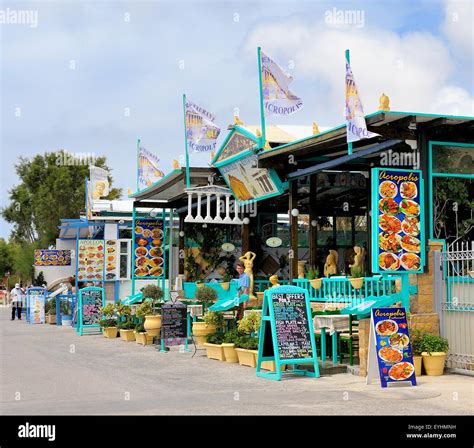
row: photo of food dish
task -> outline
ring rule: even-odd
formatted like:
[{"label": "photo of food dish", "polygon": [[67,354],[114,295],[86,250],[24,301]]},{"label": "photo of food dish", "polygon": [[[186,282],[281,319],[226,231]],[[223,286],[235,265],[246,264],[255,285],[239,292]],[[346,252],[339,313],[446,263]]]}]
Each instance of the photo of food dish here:
[{"label": "photo of food dish", "polygon": [[162,230],[158,228],[155,228],[151,230],[151,235],[153,239],[162,239],[163,235],[163,231]]},{"label": "photo of food dish", "polygon": [[400,211],[406,215],[409,216],[418,216],[420,213],[420,208],[419,204],[414,201],[407,199],[403,199],[400,204]]},{"label": "photo of food dish", "polygon": [[385,181],[380,184],[379,191],[381,197],[386,198],[393,198],[397,195],[398,191],[397,187],[395,183],[391,181]]},{"label": "photo of food dish", "polygon": [[401,380],[405,380],[412,376],[414,372],[414,367],[412,363],[406,362],[399,362],[391,367],[388,373],[391,379],[397,381]]},{"label": "photo of food dish", "polygon": [[138,257],[146,256],[148,254],[148,250],[144,247],[139,247],[135,249],[135,255]]},{"label": "photo of food dish", "polygon": [[116,242],[116,240],[107,240],[106,243],[106,245],[111,246],[115,246]]},{"label": "photo of food dish", "polygon": [[398,350],[390,346],[386,346],[388,347],[384,347],[379,350],[379,355],[385,362],[390,363],[395,363],[400,362],[403,358],[403,357],[402,353]]},{"label": "photo of food dish", "polygon": [[384,252],[379,255],[379,266],[381,269],[388,270],[397,270],[400,266],[400,261],[398,257],[392,253],[386,252]]},{"label": "photo of food dish", "polygon": [[148,240],[142,237],[137,237],[136,240],[136,244],[139,246],[146,246],[148,244]]},{"label": "photo of food dish", "polygon": [[140,277],[147,276],[148,272],[149,271],[145,268],[139,267],[140,268],[136,268],[134,272],[135,274],[135,276]]},{"label": "photo of food dish", "polygon": [[399,233],[400,232],[402,228],[402,223],[397,217],[384,214],[381,214],[379,220],[379,227],[385,232],[395,233]]},{"label": "photo of food dish", "polygon": [[116,276],[116,274],[114,273],[107,273],[106,275],[106,279],[109,280],[111,280],[115,278]]},{"label": "photo of food dish", "polygon": [[140,257],[135,260],[135,266],[140,267],[146,267],[148,265],[149,261],[146,257]]},{"label": "photo of food dish", "polygon": [[136,226],[135,228],[135,232],[137,235],[141,235],[143,232],[143,228],[140,226]]},{"label": "photo of food dish", "polygon": [[410,199],[414,199],[418,194],[417,187],[415,183],[410,181],[405,181],[407,182],[402,182],[400,188],[400,194],[402,198]]},{"label": "photo of food dish", "polygon": [[157,247],[162,245],[162,240],[160,239],[153,239],[151,243],[151,245]]},{"label": "photo of food dish", "polygon": [[387,252],[397,253],[401,251],[401,236],[395,233],[383,232],[379,234],[379,245],[381,249]]},{"label": "photo of food dish", "polygon": [[152,233],[151,230],[147,229],[144,229],[142,233],[143,237],[148,238],[150,237]]},{"label": "photo of food dish", "polygon": [[390,336],[398,331],[398,324],[393,320],[389,319],[385,319],[377,323],[375,328],[377,333],[381,336]]},{"label": "photo of food dish", "polygon": [[384,198],[379,201],[379,209],[382,213],[393,216],[398,214],[399,212],[399,205],[394,199],[390,198]]},{"label": "photo of food dish", "polygon": [[402,266],[403,267],[407,270],[419,270],[421,265],[421,260],[419,256],[413,253],[405,253],[407,254],[403,254],[400,258],[400,262]]},{"label": "photo of food dish", "polygon": [[418,253],[420,252],[421,244],[420,240],[418,238],[408,235],[406,235],[401,238],[401,245],[404,250],[408,252]]},{"label": "photo of food dish", "polygon": [[107,250],[108,253],[115,253],[116,250],[115,247],[108,247]]},{"label": "photo of food dish", "polygon": [[405,334],[400,333],[396,333],[392,335],[391,335],[389,339],[390,343],[390,346],[395,347],[397,347],[401,349],[408,347],[409,341],[409,337]]},{"label": "photo of food dish", "polygon": [[163,250],[159,247],[154,247],[149,250],[149,255],[152,257],[158,257],[162,256],[163,252]]},{"label": "photo of food dish", "polygon": [[151,269],[150,270],[148,274],[150,276],[161,276],[163,272],[163,271],[161,267],[155,267]]},{"label": "photo of food dish", "polygon": [[402,222],[402,229],[405,234],[412,236],[418,236],[420,233],[420,223],[418,218],[416,217],[412,217],[406,216],[404,220]]},{"label": "photo of food dish", "polygon": [[151,258],[149,261],[149,265],[152,267],[157,267],[162,265],[163,263],[163,259],[160,257],[154,257],[156,258]]}]

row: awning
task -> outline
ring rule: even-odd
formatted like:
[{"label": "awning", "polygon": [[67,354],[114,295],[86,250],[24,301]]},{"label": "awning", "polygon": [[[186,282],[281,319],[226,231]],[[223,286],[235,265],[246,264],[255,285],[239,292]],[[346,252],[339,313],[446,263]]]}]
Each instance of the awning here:
[{"label": "awning", "polygon": [[303,169],[301,169],[287,175],[288,180],[293,180],[316,173],[321,171],[330,169],[357,159],[386,150],[403,142],[402,140],[395,139],[391,139],[384,142],[376,144],[368,148],[354,152],[344,156]]}]

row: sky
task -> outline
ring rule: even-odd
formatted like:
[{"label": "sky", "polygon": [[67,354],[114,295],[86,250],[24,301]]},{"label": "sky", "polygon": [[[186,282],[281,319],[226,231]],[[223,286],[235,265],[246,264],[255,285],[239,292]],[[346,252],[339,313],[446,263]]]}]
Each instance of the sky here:
[{"label": "sky", "polygon": [[[366,113],[377,111],[382,91],[390,97],[390,110],[474,116],[474,13],[472,0],[427,0],[305,1],[299,0],[257,1],[85,1],[0,1],[0,99],[1,105],[0,208],[8,203],[8,190],[18,182],[14,167],[18,158],[64,149],[77,155],[106,155],[115,185],[122,188],[126,197],[128,187],[136,186],[136,142],[139,137],[143,146],[159,156],[162,172],[170,172],[174,157],[184,162],[184,143],[182,95],[215,114],[222,130],[218,143],[224,140],[235,113],[247,124],[259,124],[257,46],[295,77],[290,89],[303,100],[304,108],[292,116],[266,120],[270,124],[291,124],[310,125],[315,120],[320,127],[332,127],[344,123],[344,49],[350,49],[352,68]],[[37,19],[27,24],[14,24],[2,19],[2,13],[21,10],[37,12]],[[190,154],[191,166],[206,166],[209,162],[209,154]],[[7,238],[11,231],[10,225],[0,218],[0,237]],[[341,23],[339,18],[349,11],[356,12]]]}]

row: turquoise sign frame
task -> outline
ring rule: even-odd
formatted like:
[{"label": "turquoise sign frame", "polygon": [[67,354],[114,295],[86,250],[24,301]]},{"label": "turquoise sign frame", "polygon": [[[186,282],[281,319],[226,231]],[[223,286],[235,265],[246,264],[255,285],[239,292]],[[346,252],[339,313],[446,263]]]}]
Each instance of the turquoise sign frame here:
[{"label": "turquoise sign frame", "polygon": [[[289,373],[297,375],[319,378],[320,376],[314,332],[313,324],[311,318],[312,314],[307,290],[301,287],[284,285],[265,290],[262,311],[262,318],[259,333],[259,339],[256,376],[274,380],[281,380],[282,376],[281,366],[285,365],[292,365],[292,369]],[[304,294],[305,300],[307,317],[312,356],[304,358],[281,359],[278,347],[277,333],[275,315],[272,296],[278,294]],[[264,356],[265,337],[268,330],[271,332],[271,341],[273,352],[273,356]],[[265,361],[275,361],[275,372],[261,372],[261,364]],[[299,364],[312,364],[314,368],[314,372],[297,368]]]},{"label": "turquoise sign frame", "polygon": [[[424,181],[421,170],[417,170],[388,168],[373,168],[371,171],[371,226],[372,236],[371,240],[372,256],[372,272],[383,274],[419,274],[423,273],[426,265],[426,245],[425,222],[425,210]],[[412,173],[418,176],[418,192],[420,212],[419,215],[419,228],[420,232],[417,238],[420,240],[420,251],[418,256],[420,257],[420,269],[416,270],[403,268],[400,263],[398,269],[388,270],[380,269],[379,262],[380,249],[379,235],[382,231],[379,227],[379,217],[381,213],[378,208],[380,197],[379,198],[380,173],[384,171],[390,174],[402,173],[408,175]],[[394,199],[400,196],[399,190]],[[395,217],[400,216],[401,212],[398,212]],[[402,228],[400,232],[405,234]],[[401,254],[396,257],[403,256]]]},{"label": "turquoise sign frame", "polygon": [[[45,324],[45,308],[47,292],[44,287],[31,287],[26,289],[26,321],[30,324]],[[40,322],[33,322],[32,319],[33,314],[30,309],[35,300],[40,300],[41,302],[40,318]]]},{"label": "turquoise sign frame", "polygon": [[82,336],[85,328],[100,328],[100,323],[89,325],[83,323],[83,293],[91,291],[100,291],[102,297],[101,306],[104,307],[105,305],[105,293],[104,288],[96,287],[87,287],[83,288],[79,291],[79,295],[77,307],[78,312],[77,315],[78,317],[76,330],[80,337]]}]

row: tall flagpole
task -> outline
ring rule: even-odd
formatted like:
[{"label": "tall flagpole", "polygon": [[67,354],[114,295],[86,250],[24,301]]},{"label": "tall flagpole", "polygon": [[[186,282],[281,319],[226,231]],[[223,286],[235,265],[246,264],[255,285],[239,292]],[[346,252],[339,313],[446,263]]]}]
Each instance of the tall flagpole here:
[{"label": "tall flagpole", "polygon": [[266,139],[265,121],[264,112],[263,93],[262,74],[261,51],[261,47],[258,47],[258,58],[259,80],[259,86],[260,104],[261,126],[262,129],[261,134],[262,135],[260,143],[260,149],[263,149],[265,145]]},{"label": "tall flagpole", "polygon": [[139,151],[141,139],[137,139],[137,180],[136,187],[137,193],[139,190],[139,172],[140,174],[139,165]]},{"label": "tall flagpole", "polygon": [[184,134],[185,146],[186,168],[186,188],[190,188],[190,182],[189,161],[188,146],[187,142],[186,121],[186,96],[187,95],[183,94],[183,103],[184,125]]},{"label": "tall flagpole", "polygon": [[[347,63],[350,64],[350,50],[348,49],[346,49],[345,54],[345,58]],[[353,150],[353,146],[352,142],[348,142],[348,153],[349,155],[352,154]],[[347,131],[347,124],[346,126],[346,133]],[[347,92],[346,90],[346,94],[347,96]],[[346,75],[347,77],[347,72]],[[347,85],[346,88],[347,90]]]}]

